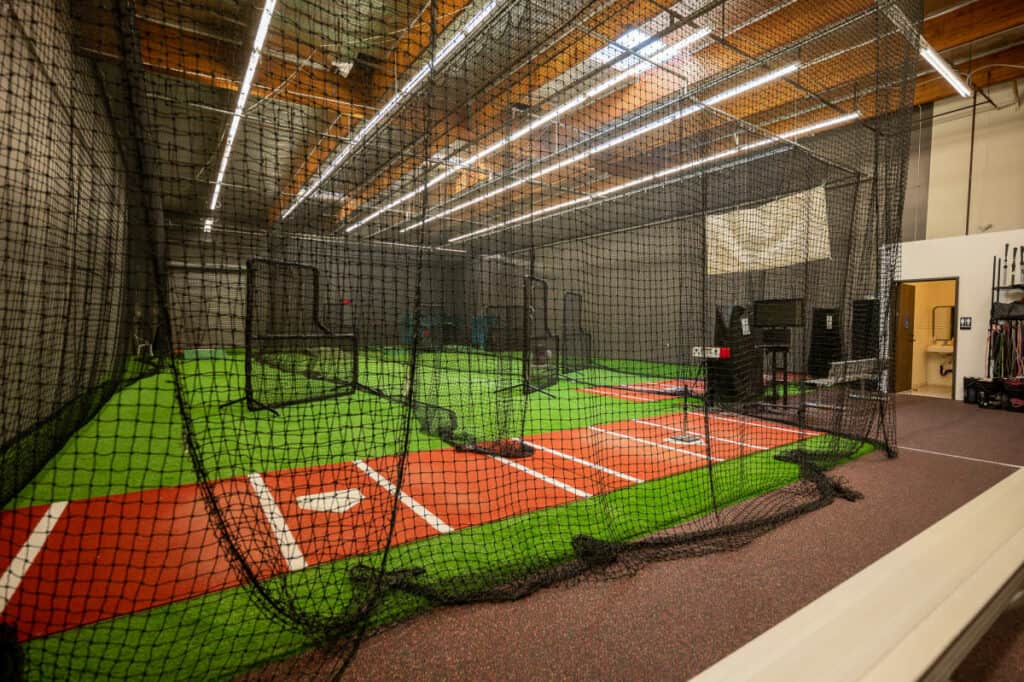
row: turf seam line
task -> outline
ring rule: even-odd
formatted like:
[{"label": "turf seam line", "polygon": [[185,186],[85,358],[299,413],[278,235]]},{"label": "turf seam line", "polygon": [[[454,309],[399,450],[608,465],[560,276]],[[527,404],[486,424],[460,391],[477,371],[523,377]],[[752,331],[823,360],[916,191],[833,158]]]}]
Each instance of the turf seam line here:
[{"label": "turf seam line", "polygon": [[[638,419],[634,419],[633,421],[640,424],[656,427],[676,432],[685,433],[703,438],[703,434],[695,431],[681,429],[679,428]],[[749,448],[760,451],[764,451],[769,448],[718,436],[711,435],[709,439]]]},{"label": "turf seam line", "polygon": [[720,462],[724,461],[723,459],[700,453],[695,452],[681,448],[672,447],[664,444],[629,435],[614,431],[608,430],[593,426],[588,429],[602,433],[645,444],[676,452],[678,452],[702,459]]},{"label": "turf seam line", "polygon": [[26,574],[68,505],[68,501],[59,501],[51,504],[33,529],[31,533],[0,578],[0,615],[4,612]]},{"label": "turf seam line", "polygon": [[254,490],[279,546],[282,555],[290,571],[298,571],[307,567],[307,563],[303,554],[272,494],[260,473],[256,472],[248,476],[250,483]]},{"label": "turf seam line", "polygon": [[353,464],[375,482],[387,491],[390,495],[399,497],[399,501],[441,534],[453,533],[453,528],[419,502],[403,491],[399,491],[391,481],[371,467],[365,461],[357,460]]},{"label": "turf seam line", "polygon": [[644,480],[588,460],[582,459],[524,439],[518,439],[524,444],[528,446],[568,460],[634,483],[643,483]]},{"label": "turf seam line", "polygon": [[1018,469],[1024,469],[1024,466],[1012,464],[1000,461],[988,460],[949,453],[945,453],[902,445],[898,445],[898,449],[903,450],[903,449],[918,452],[976,462],[996,465]]}]

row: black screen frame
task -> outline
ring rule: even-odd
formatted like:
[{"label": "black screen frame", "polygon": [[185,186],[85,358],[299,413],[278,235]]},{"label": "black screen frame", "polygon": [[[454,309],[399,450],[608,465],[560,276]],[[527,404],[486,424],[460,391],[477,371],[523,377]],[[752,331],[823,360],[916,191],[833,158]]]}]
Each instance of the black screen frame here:
[{"label": "black screen frame", "polygon": [[[804,299],[800,298],[790,298],[786,299],[771,299],[757,300],[753,302],[752,326],[760,328],[798,328],[804,326],[805,319],[804,310]],[[795,320],[791,322],[785,322],[781,323],[774,320],[768,321],[764,320],[764,315],[763,306],[768,304],[789,304],[793,306]]]}]

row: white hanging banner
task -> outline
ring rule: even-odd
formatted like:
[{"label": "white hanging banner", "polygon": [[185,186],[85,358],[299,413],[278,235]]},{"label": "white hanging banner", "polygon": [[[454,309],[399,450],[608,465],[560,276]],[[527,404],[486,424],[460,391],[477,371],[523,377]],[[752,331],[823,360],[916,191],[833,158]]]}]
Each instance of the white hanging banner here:
[{"label": "white hanging banner", "polygon": [[831,258],[827,204],[824,185],[812,189],[791,194],[757,206],[710,215],[706,217],[707,274],[714,275],[764,270]]}]

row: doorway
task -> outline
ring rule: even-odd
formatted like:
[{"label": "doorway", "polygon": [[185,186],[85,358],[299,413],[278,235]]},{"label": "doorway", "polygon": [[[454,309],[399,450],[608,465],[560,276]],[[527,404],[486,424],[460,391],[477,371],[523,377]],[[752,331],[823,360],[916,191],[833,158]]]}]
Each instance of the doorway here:
[{"label": "doorway", "polygon": [[956,376],[956,338],[957,334],[958,278],[917,280],[900,282],[897,291],[897,305],[895,325],[895,348],[894,391],[899,393],[940,398],[953,398],[955,394]]}]

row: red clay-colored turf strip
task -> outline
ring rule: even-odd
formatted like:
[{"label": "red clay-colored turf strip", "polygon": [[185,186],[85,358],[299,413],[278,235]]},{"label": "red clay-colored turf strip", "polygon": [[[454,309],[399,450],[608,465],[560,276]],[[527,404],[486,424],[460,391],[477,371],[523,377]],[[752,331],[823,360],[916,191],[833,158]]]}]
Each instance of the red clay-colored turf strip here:
[{"label": "red clay-colored turf strip", "polygon": [[[27,640],[124,614],[228,588],[238,584],[210,525],[197,485],[153,489],[141,492],[72,502],[62,516],[4,612],[18,624],[19,637]],[[246,484],[244,479],[230,479],[217,483],[224,495],[235,496],[237,489]]]},{"label": "red clay-colored turf strip", "polygon": [[[370,553],[385,548],[391,511],[395,507],[392,497],[383,487],[371,481],[351,462],[320,467],[276,472],[265,474],[263,478],[274,497],[308,564],[312,565],[350,556]],[[357,489],[363,494],[363,500],[344,514],[300,509],[296,497],[335,491],[342,489]],[[398,506],[393,542],[401,544],[436,535],[437,531],[403,504]],[[396,477],[380,470],[379,460],[372,460],[373,467],[393,482]]]},{"label": "red clay-colored turf strip", "polygon": [[[680,379],[617,385],[588,387],[575,389],[579,392],[607,397],[612,397],[635,402],[653,402],[673,399],[681,396],[668,393],[684,387],[688,389],[691,395],[698,396],[703,395],[704,389],[704,381],[698,380]],[[660,394],[656,391],[663,391],[666,393]]]},{"label": "red clay-colored turf strip", "polygon": [[[3,612],[19,624],[19,638],[31,639],[239,585],[217,538],[198,486],[184,485],[70,502]],[[709,425],[711,444],[682,444],[669,441],[684,425],[682,413],[599,426],[530,436],[524,440],[539,446],[530,458],[507,460],[446,448],[407,455],[401,491],[455,530],[487,523],[707,466],[709,455],[722,461],[818,434],[764,422],[712,413]],[[266,473],[262,477],[308,566],[383,549],[393,501],[388,490],[349,461],[325,466]],[[279,542],[247,477],[215,481],[216,496],[237,547],[263,579],[288,571]],[[14,530],[0,542],[0,565],[5,571],[48,508],[44,505],[4,512],[3,526]],[[298,497],[345,489],[358,489],[364,498],[344,514],[301,509]],[[403,544],[435,535],[441,532],[405,504],[398,504],[393,543]],[[392,484],[397,484],[401,457],[391,456],[369,460],[366,464]],[[688,416],[698,433],[703,429],[702,411]]]},{"label": "red clay-colored turf strip", "polygon": [[[579,497],[520,471],[492,457],[475,453],[446,449],[408,454],[402,490],[428,508],[453,528],[458,529],[490,522],[556,505],[574,501]],[[397,478],[399,457],[386,457],[371,460],[375,469],[393,481]],[[534,457],[518,460],[520,465],[532,468]]]},{"label": "red clay-colored turf strip", "polygon": [[7,568],[15,557],[47,510],[49,505],[26,507],[3,513],[5,535],[0,537],[0,566]]}]

